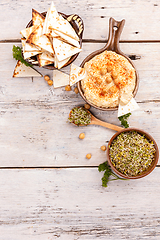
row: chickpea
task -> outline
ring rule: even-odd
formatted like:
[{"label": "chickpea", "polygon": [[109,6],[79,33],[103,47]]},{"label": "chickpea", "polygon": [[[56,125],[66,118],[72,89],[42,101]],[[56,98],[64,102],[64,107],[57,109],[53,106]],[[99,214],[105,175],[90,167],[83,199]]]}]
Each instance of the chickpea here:
[{"label": "chickpea", "polygon": [[104,144],[102,147],[101,145],[101,150],[104,151],[106,151],[106,146]]},{"label": "chickpea", "polygon": [[77,95],[78,93],[79,92],[77,87],[75,87],[74,91]]},{"label": "chickpea", "polygon": [[53,85],[53,81],[52,80],[48,80],[47,82],[49,86],[52,86]]},{"label": "chickpea", "polygon": [[79,136],[80,139],[84,139],[85,138],[85,134],[83,133],[82,132]]},{"label": "chickpea", "polygon": [[108,65],[107,70],[109,72],[111,72],[113,69],[114,68],[110,65]]},{"label": "chickpea", "polygon": [[90,159],[92,156],[89,152],[86,156],[87,159]]},{"label": "chickpea", "polygon": [[101,75],[105,75],[107,73],[107,69],[106,68],[102,68],[101,70],[100,68],[100,73]]},{"label": "chickpea", "polygon": [[68,84],[65,88],[66,91],[71,91],[71,86],[69,85]]},{"label": "chickpea", "polygon": [[107,84],[111,83],[113,79],[112,78],[109,73],[108,75],[107,73],[105,80]]},{"label": "chickpea", "polygon": [[91,106],[90,105],[86,103],[85,105],[84,103],[84,108],[86,109],[90,109]]},{"label": "chickpea", "polygon": [[44,78],[45,81],[49,81],[50,79],[51,78],[47,75],[45,75]]}]

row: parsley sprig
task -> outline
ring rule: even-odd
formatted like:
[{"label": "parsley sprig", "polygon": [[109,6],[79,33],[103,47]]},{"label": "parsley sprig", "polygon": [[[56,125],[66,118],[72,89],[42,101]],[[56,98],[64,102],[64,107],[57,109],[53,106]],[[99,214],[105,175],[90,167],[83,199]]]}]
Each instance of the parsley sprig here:
[{"label": "parsley sprig", "polygon": [[121,125],[125,127],[126,128],[130,127],[129,126],[128,122],[127,121],[127,120],[131,114],[132,113],[128,113],[124,115],[123,115],[117,118],[121,121]]},{"label": "parsley sprig", "polygon": [[[118,180],[127,180],[129,179],[124,179],[119,177],[115,174],[113,173],[110,166],[109,166],[107,161],[103,163],[98,166],[98,170],[99,172],[104,171],[104,174],[102,178],[102,185],[103,187],[107,187],[109,185],[107,185],[109,181]],[[111,176],[115,178],[110,178]]]},{"label": "parsley sprig", "polygon": [[24,59],[22,55],[22,49],[20,47],[13,45],[12,52],[13,50],[13,58],[17,59],[15,60],[20,60],[21,62],[22,63],[26,65],[27,66],[28,66],[32,67],[33,66],[26,61]]}]

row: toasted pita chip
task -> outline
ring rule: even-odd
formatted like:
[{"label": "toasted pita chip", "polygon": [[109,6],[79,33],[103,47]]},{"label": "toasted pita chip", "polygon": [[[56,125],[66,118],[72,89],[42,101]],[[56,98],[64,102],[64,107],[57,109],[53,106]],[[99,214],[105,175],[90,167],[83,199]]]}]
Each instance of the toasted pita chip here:
[{"label": "toasted pita chip", "polygon": [[34,9],[32,9],[32,22],[33,26],[38,26],[42,24],[43,24],[43,23],[45,19],[45,18],[42,14],[38,12]]},{"label": "toasted pita chip", "polygon": [[75,31],[69,22],[60,15],[59,16],[58,20],[57,18],[55,22],[52,21],[49,26],[49,28],[55,30],[59,31],[68,36],[78,41],[79,41],[79,38]]},{"label": "toasted pita chip", "polygon": [[78,48],[80,48],[80,45],[78,41],[74,39],[59,31],[55,30],[53,30],[52,33],[52,37],[58,38],[59,37],[61,38],[59,40],[63,41],[72,45]]},{"label": "toasted pita chip", "polygon": [[69,44],[62,42],[62,41],[55,38],[53,40],[53,45],[56,55],[58,59],[58,61],[61,61],[68,58],[68,57],[72,57],[71,56],[76,54],[77,53],[82,51],[83,50],[72,46]]},{"label": "toasted pita chip", "polygon": [[52,29],[57,30],[76,40],[79,41],[79,37],[77,35],[75,31],[69,22],[60,15],[58,13],[52,1],[51,7],[48,9],[46,17],[43,28],[43,34],[50,34],[50,33]]},{"label": "toasted pita chip", "polygon": [[21,63],[21,61],[18,61],[16,66],[14,70],[13,77],[42,77],[42,74],[40,73],[36,70],[31,67],[29,67]]},{"label": "toasted pita chip", "polygon": [[58,70],[54,70],[53,73],[53,78],[54,88],[56,88],[64,86],[69,85],[69,75],[62,72]]},{"label": "toasted pita chip", "polygon": [[27,43],[26,44],[26,39],[22,38],[21,39],[23,49],[23,53],[26,52],[32,52],[37,51],[35,52],[40,51],[42,50],[40,48],[35,46],[35,45]]},{"label": "toasted pita chip", "polygon": [[35,26],[30,26],[32,27],[26,28],[20,31],[21,34],[23,34],[21,35],[27,39],[31,33],[32,33],[35,28]]},{"label": "toasted pita chip", "polygon": [[51,61],[44,59],[43,59],[41,54],[40,53],[37,57],[38,62],[40,67],[41,67],[55,63],[53,62],[55,61]]},{"label": "toasted pita chip", "polygon": [[26,42],[27,43],[33,44],[43,49],[45,49],[45,50],[54,54],[53,46],[52,45],[50,40],[46,35],[42,35],[42,25],[39,25],[30,35]]},{"label": "toasted pita chip", "polygon": [[41,57],[42,59],[54,62],[55,59],[53,54],[48,53],[50,52],[44,51],[46,52],[42,52]]},{"label": "toasted pita chip", "polygon": [[70,86],[71,86],[81,80],[86,77],[87,73],[84,68],[79,67],[72,63],[71,65],[70,72]]},{"label": "toasted pita chip", "polygon": [[137,103],[133,97],[129,102],[129,103],[125,105],[120,105],[119,103],[118,112],[118,117],[119,117],[126,114],[136,110],[140,108],[139,107]]},{"label": "toasted pita chip", "polygon": [[35,51],[33,52],[23,52],[23,55],[24,59],[29,59],[29,58],[37,55],[41,53],[40,51],[36,51],[38,52]]},{"label": "toasted pita chip", "polygon": [[61,61],[58,61],[58,58],[57,61],[57,68],[60,69],[69,61],[70,57]]},{"label": "toasted pita chip", "polygon": [[55,20],[59,18],[59,15],[57,11],[53,2],[52,2],[50,7],[47,12],[43,26],[43,32],[41,33],[48,35],[50,35],[50,32],[52,32],[52,29],[49,28],[51,21],[54,21],[52,22],[57,21]]}]

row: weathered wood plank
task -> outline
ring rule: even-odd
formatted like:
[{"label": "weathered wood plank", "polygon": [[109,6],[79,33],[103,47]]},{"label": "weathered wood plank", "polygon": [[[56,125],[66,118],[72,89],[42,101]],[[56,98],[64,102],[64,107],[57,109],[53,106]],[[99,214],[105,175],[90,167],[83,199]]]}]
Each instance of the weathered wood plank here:
[{"label": "weathered wood plank", "polygon": [[[12,48],[14,43],[4,43],[0,45],[0,59],[1,63],[0,68],[1,83],[0,81],[1,90],[0,99],[3,99],[3,101],[8,101],[29,100],[27,99],[49,101],[52,99],[64,99],[64,93],[66,96],[69,94],[64,92],[64,88],[54,90],[51,88],[49,88],[43,78],[35,78],[33,83],[31,79],[24,78],[18,79],[20,78],[12,78],[13,71],[16,64],[16,62],[12,57]],[[133,61],[139,74],[140,81],[139,88],[138,92],[136,96],[137,101],[154,100],[159,100],[160,94],[159,96],[160,81],[159,83],[160,62],[159,58],[160,54],[160,43],[122,43],[120,46],[122,51],[129,56],[130,55],[135,55],[141,58]],[[102,48],[105,44],[95,43],[83,43],[83,50],[78,57],[75,62],[78,66],[88,54],[98,49]],[[42,68],[37,68],[43,75],[49,74],[52,79],[52,71]],[[63,72],[69,73],[70,66],[66,68],[62,69]],[[75,98],[75,94],[72,92],[72,98]]]},{"label": "weathered wood plank", "polygon": [[[67,123],[68,114],[71,108],[84,103],[80,96],[75,94],[74,91],[67,92],[62,88],[54,90],[52,87],[48,87],[46,82],[41,78],[36,78],[33,80],[25,78],[21,79],[19,78],[15,79],[11,78],[16,61],[12,57],[11,49],[13,44],[0,44],[0,49],[1,53],[0,58],[1,63],[0,70],[1,79],[0,86],[0,149],[1,155],[0,162],[0,166],[35,166],[96,166],[100,163],[106,160],[106,154],[100,150],[100,146],[106,143],[114,133],[112,130],[105,129],[101,127],[93,126],[78,128]],[[140,109],[132,114],[129,120],[131,126],[138,127],[145,130],[154,136],[160,147],[160,138],[159,129],[160,123],[159,90],[160,86],[158,77],[160,66],[159,56],[160,52],[160,45],[151,43],[153,44],[121,44],[121,49],[126,53],[140,55],[141,59],[134,61],[138,70],[140,77],[140,84],[136,99],[140,105]],[[101,112],[95,109],[90,109],[98,118],[111,123],[119,125],[120,123],[117,117],[117,112]],[[94,50],[103,46],[103,44],[91,44],[87,43],[83,45],[83,51],[78,58],[75,63],[79,65],[84,57]],[[77,138],[81,132],[85,132],[86,138],[82,141]],[[91,160],[86,160],[85,155],[90,152],[93,154]],[[52,76],[52,71],[40,69],[43,74],[48,74]],[[69,67],[63,71],[69,72]]]},{"label": "weathered wood plank", "polygon": [[[48,104],[44,103],[36,105],[36,103],[27,105],[23,104],[13,105],[2,103],[0,105],[1,109],[0,122],[0,149],[1,155],[0,162],[0,166],[9,166],[13,167],[24,166],[32,167],[43,166],[97,166],[102,162],[106,161],[106,153],[101,151],[100,148],[103,145],[107,145],[107,143],[111,137],[115,132],[98,126],[76,127],[66,122],[71,108],[78,105],[83,101],[69,102],[70,101],[65,101],[54,104]],[[155,139],[160,147],[160,136],[159,132],[160,120],[160,103],[144,103],[140,105],[140,109],[132,114],[129,120],[130,126],[142,129],[150,133]],[[112,112],[106,113],[91,109],[95,116],[104,121],[118,125],[120,125],[116,112]],[[81,132],[84,132],[86,136],[82,141],[78,137]],[[87,153],[92,153],[92,157],[89,161],[85,157]]]},{"label": "weathered wood plank", "polygon": [[[124,30],[122,34],[122,40],[160,40],[160,32],[156,30],[159,29],[160,14],[159,13],[159,2],[154,0],[147,1],[143,0],[137,1],[131,1],[133,0],[126,1],[122,0],[112,1],[101,0],[97,2],[90,0],[83,1],[79,0],[73,1],[69,1],[61,0],[61,2],[54,0],[57,10],[64,13],[69,14],[77,13],[81,16],[85,24],[84,39],[99,39],[103,40],[107,39],[108,35],[108,22],[110,17],[114,17],[117,21],[118,20],[126,19],[126,24]],[[31,18],[32,7],[38,11],[43,12],[47,10],[51,4],[51,0],[41,1],[35,0],[34,2],[30,0],[26,1],[19,1],[1,0],[0,5],[0,40],[20,38],[21,36],[19,32],[27,25]]]},{"label": "weathered wood plank", "polygon": [[158,199],[160,198],[160,168],[155,169],[153,173],[143,179],[126,181],[121,180],[110,182],[106,188],[101,187],[101,180],[102,174],[98,172],[97,168],[81,168],[79,169],[62,169],[12,170],[0,170],[0,225],[1,239],[13,240],[40,239],[82,240],[97,239],[130,239],[137,240],[141,239],[156,240],[160,238],[160,211]]}]

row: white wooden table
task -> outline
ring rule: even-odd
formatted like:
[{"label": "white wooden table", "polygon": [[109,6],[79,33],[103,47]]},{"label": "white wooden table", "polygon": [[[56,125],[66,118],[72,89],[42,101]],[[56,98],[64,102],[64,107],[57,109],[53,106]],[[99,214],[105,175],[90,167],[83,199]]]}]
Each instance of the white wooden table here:
[{"label": "white wooden table", "polygon": [[[106,153],[100,150],[101,144],[106,146],[114,131],[102,127],[92,126],[77,128],[66,122],[71,108],[85,103],[79,95],[75,94],[73,86],[71,92],[66,92],[64,88],[54,89],[46,84],[43,78],[11,78],[16,62],[12,57],[12,48],[13,44],[20,46],[20,30],[24,28],[31,18],[31,11],[33,7],[40,12],[46,12],[52,1],[1,0],[0,5],[0,240],[40,240],[53,239],[76,240],[111,239],[115,240],[124,239],[147,239],[151,240],[160,239],[160,169],[158,164],[152,173],[143,179],[126,181],[111,181],[106,189],[101,186],[101,180],[102,174],[98,172],[97,166],[106,160]],[[155,138],[156,142],[160,146],[160,33],[160,2],[156,0],[145,1],[103,0],[96,1],[92,0],[60,1],[54,0],[57,10],[69,14],[76,13],[82,17],[85,27],[83,45],[83,50],[74,63],[78,66],[88,54],[104,46],[108,37],[109,18],[113,17],[117,20],[125,19],[126,23],[121,38],[120,46],[122,51],[129,56],[137,58],[134,62],[139,73],[140,83],[136,99],[141,109],[132,113],[129,119],[130,126],[140,128],[148,132]],[[116,111],[104,112],[91,108],[92,113],[100,119],[120,126]],[[44,75],[48,73],[52,79],[53,71],[36,67]],[[86,136],[84,140],[77,138],[82,131]],[[92,153],[92,157],[89,161],[85,157],[87,153]],[[63,68],[64,72],[68,73],[70,68]]]}]

